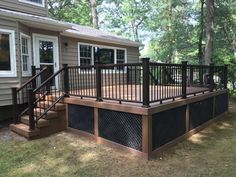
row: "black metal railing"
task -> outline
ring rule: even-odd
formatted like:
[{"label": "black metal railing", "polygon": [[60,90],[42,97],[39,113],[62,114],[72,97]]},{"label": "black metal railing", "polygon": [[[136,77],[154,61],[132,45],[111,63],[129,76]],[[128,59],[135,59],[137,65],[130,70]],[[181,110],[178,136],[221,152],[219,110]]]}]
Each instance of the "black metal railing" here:
[{"label": "black metal railing", "polygon": [[186,61],[181,64],[175,64],[155,63],[149,62],[149,58],[144,58],[141,63],[114,64],[87,66],[78,66],[68,67],[69,73],[69,84],[70,86],[69,95],[76,96],[83,98],[83,97],[96,98],[97,101],[108,100],[112,100],[120,102],[127,102],[142,103],[144,107],[148,107],[152,103],[160,102],[161,103],[166,100],[174,100],[178,98],[185,98],[190,95],[195,95],[199,93],[203,93],[220,89],[226,88],[227,84],[227,66],[201,65],[188,65]]}]

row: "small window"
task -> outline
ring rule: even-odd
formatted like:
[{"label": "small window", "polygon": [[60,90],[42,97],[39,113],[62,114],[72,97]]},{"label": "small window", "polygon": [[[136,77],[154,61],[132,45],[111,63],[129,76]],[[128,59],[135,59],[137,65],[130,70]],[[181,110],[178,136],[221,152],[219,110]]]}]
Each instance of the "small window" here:
[{"label": "small window", "polygon": [[117,53],[117,64],[121,64],[125,63],[125,50],[119,50],[118,48]]},{"label": "small window", "polygon": [[30,43],[31,41],[29,36],[22,34],[21,35],[21,55],[22,71],[22,75],[25,76],[31,76],[31,47]]},{"label": "small window", "polygon": [[80,66],[85,66],[92,65],[92,47],[88,45],[80,45]]},{"label": "small window", "polygon": [[10,30],[0,29],[0,77],[15,77],[16,75],[16,62],[15,45],[15,32],[12,30]]},{"label": "small window", "polygon": [[22,2],[34,5],[39,6],[45,7],[45,0],[20,0],[18,1]]}]

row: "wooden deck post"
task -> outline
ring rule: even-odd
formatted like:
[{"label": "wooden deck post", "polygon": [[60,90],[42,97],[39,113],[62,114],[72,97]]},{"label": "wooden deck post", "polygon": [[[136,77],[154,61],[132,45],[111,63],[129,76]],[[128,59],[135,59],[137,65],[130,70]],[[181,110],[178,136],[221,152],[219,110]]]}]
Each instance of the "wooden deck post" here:
[{"label": "wooden deck post", "polygon": [[223,75],[224,79],[223,77],[224,83],[224,88],[227,89],[228,77],[228,65],[225,65],[224,68],[224,77]]},{"label": "wooden deck post", "polygon": [[150,83],[149,76],[149,62],[150,58],[142,58],[143,74],[143,107],[150,107],[150,99],[149,101],[150,97],[149,84]]},{"label": "wooden deck post", "polygon": [[101,77],[101,67],[98,65],[95,66],[96,72],[96,100],[98,101],[102,101],[102,89],[101,86],[102,88]]},{"label": "wooden deck post", "polygon": [[[31,66],[31,72],[33,78],[36,74],[36,67],[35,66]],[[35,78],[32,82],[32,88],[35,89],[36,89],[36,80]]]},{"label": "wooden deck post", "polygon": [[143,115],[142,118],[142,152],[146,154],[148,159],[149,159],[152,151],[152,116]]},{"label": "wooden deck post", "polygon": [[209,75],[210,87],[209,88],[210,92],[213,92],[214,86],[214,65],[212,62],[209,67]]},{"label": "wooden deck post", "polygon": [[29,129],[31,130],[35,130],[35,126],[34,111],[34,106],[35,108],[34,103],[34,93],[32,88],[28,89],[28,103],[29,111],[28,109],[29,119]]},{"label": "wooden deck post", "polygon": [[18,117],[18,110],[17,95],[17,88],[12,88],[12,98],[13,112],[13,119],[15,124],[17,124],[19,122]]},{"label": "wooden deck post", "polygon": [[184,100],[187,96],[187,61],[182,61],[182,97]]},{"label": "wooden deck post", "polygon": [[69,88],[70,90],[69,85],[69,77],[68,64],[63,64],[64,72],[64,89],[65,97],[69,97]]}]

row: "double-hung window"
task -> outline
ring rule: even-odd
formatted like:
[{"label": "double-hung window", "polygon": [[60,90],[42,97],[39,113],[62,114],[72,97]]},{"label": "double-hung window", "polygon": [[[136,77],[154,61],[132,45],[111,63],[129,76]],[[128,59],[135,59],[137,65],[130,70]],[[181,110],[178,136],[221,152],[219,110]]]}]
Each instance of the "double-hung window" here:
[{"label": "double-hung window", "polygon": [[18,0],[21,2],[28,3],[29,4],[38,6],[45,7],[45,0]]},{"label": "double-hung window", "polygon": [[15,31],[11,30],[0,29],[0,77],[15,77],[17,76],[16,69],[16,60],[15,41]]},{"label": "double-hung window", "polygon": [[103,46],[88,44],[79,44],[79,65],[81,66],[97,64],[121,64],[126,63],[126,49],[116,48],[115,47]]},{"label": "double-hung window", "polygon": [[31,42],[30,37],[26,35],[21,33],[21,55],[22,71],[22,75],[25,76],[31,76],[31,62],[32,64],[31,59],[32,61],[31,56]]}]

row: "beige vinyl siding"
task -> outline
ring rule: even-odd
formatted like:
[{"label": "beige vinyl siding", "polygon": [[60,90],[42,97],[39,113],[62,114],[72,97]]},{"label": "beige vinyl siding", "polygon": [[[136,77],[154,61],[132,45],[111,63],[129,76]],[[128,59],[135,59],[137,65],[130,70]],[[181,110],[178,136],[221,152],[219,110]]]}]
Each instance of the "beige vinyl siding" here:
[{"label": "beige vinyl siding", "polygon": [[20,69],[19,66],[19,45],[18,40],[19,42],[18,29],[18,24],[16,21],[12,21],[8,19],[4,19],[0,18],[0,27],[1,29],[14,30],[15,32],[15,36],[16,54],[16,61],[17,77],[10,77],[4,78],[6,77],[0,77],[0,106],[13,104],[12,103],[11,94],[11,88],[14,87],[19,87],[20,83],[19,74]]},{"label": "beige vinyl siding", "polygon": [[4,8],[6,9],[13,10],[21,12],[23,12],[36,15],[43,16],[47,16],[48,12],[47,7],[47,0],[45,0],[45,7],[41,7],[39,6],[33,5],[26,3],[21,2],[18,0],[1,0],[0,3],[0,8]]},{"label": "beige vinyl siding", "polygon": [[[139,62],[139,49],[138,47],[134,47],[119,45],[112,44],[101,42],[99,42],[87,40],[78,39],[67,37],[62,36],[61,39],[61,52],[62,50],[61,57],[61,64],[78,65],[78,43],[84,43],[100,45],[115,47],[122,48],[126,48],[127,50],[127,62],[130,63],[135,63]],[[67,45],[69,46],[65,47],[65,43],[69,44]]]}]

